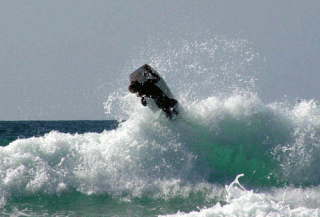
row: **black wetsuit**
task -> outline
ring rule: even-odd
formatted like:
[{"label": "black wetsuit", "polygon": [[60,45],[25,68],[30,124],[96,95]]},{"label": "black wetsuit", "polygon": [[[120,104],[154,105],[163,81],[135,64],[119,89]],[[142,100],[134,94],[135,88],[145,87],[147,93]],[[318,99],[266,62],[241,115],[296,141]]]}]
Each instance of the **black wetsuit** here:
[{"label": "black wetsuit", "polygon": [[145,98],[145,97],[149,97],[153,99],[159,108],[163,110],[166,114],[167,117],[171,118],[173,114],[177,113],[172,109],[175,105],[178,102],[174,99],[169,98],[159,87],[155,85],[160,79],[160,77],[156,74],[152,72],[149,73],[154,77],[148,79],[147,81],[143,83],[141,88],[139,91],[138,96],[142,97],[141,102],[145,107],[147,104]]}]

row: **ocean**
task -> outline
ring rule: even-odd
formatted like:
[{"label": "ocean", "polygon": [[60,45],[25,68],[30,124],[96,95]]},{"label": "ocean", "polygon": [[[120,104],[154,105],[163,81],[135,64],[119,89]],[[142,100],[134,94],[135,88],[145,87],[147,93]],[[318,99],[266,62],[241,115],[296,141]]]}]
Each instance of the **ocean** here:
[{"label": "ocean", "polygon": [[[313,100],[286,101],[267,103],[261,100],[255,88],[255,71],[260,70],[254,63],[258,56],[250,47],[246,41],[241,39],[231,39],[220,36],[210,40],[191,42],[169,43],[158,49],[152,44],[139,54],[137,58],[125,68],[120,80],[115,85],[121,87],[111,94],[104,104],[107,115],[111,113],[115,121],[0,121],[0,216],[196,216],[320,216],[320,108],[317,102]],[[127,92],[128,74],[146,62],[157,69],[178,99],[180,112],[176,118],[169,120],[161,111],[155,112],[141,105],[139,98]]]},{"label": "ocean", "polygon": [[182,108],[180,116],[172,121],[168,120],[162,112],[154,113],[143,106],[129,119],[120,123],[113,121],[8,121],[0,122],[1,132],[0,162],[1,186],[1,215],[8,216],[159,216],[319,216],[320,199],[319,178],[320,146],[319,142],[320,124],[319,107],[314,101],[303,101],[290,108],[280,104],[264,105],[257,96],[250,95],[236,95],[224,100],[212,97],[200,102]]}]

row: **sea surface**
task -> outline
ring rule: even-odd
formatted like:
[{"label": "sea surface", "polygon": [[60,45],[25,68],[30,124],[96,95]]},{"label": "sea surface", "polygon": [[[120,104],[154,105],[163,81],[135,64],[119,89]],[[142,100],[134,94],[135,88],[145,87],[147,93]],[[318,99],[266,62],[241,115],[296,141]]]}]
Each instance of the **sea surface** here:
[{"label": "sea surface", "polygon": [[1,201],[0,215],[7,216],[155,216],[161,215],[181,216],[319,216],[320,198],[319,178],[320,148],[320,124],[319,107],[314,101],[303,101],[290,108],[280,104],[264,105],[256,95],[237,95],[221,100],[214,97],[182,108],[179,118],[169,121],[162,112],[154,113],[142,106],[133,117],[120,123],[116,121],[4,121],[0,122],[1,135],[0,162],[1,183],[0,187]]},{"label": "sea surface", "polygon": [[[114,90],[104,104],[106,115],[111,115],[116,121],[0,121],[0,216],[196,216],[320,216],[320,107],[318,102],[309,99],[287,100],[268,103],[260,99],[255,83],[260,66],[258,53],[250,49],[250,43],[240,38],[230,38],[219,36],[208,40],[199,38],[193,41],[180,40],[157,46],[151,42],[124,69],[115,85]],[[172,120],[168,119],[162,111],[153,112],[147,107],[142,106],[138,97],[127,92],[128,74],[147,62],[162,75],[179,102],[179,115]]]}]

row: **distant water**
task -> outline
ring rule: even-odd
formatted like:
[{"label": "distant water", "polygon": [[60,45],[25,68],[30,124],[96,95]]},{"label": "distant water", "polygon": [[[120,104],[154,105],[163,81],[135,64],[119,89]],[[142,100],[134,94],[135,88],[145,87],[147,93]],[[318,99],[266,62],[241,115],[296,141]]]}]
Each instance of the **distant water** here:
[{"label": "distant water", "polygon": [[[0,122],[1,143],[0,152],[0,213],[5,216],[199,216],[320,216],[320,107],[316,101],[302,99],[296,102],[284,102],[265,103],[261,101],[255,89],[255,71],[260,69],[254,64],[259,55],[252,51],[245,40],[217,37],[209,40],[190,42],[182,40],[175,43],[169,42],[159,47],[151,45],[144,50],[126,67],[117,84],[114,92],[105,103],[106,112],[114,115],[120,121],[63,121],[35,122],[30,121]],[[144,63],[148,63],[160,72],[180,103],[180,115],[172,122],[160,111],[154,113],[146,107],[142,106],[138,98],[127,91],[128,73]]]},{"label": "distant water", "polygon": [[110,120],[104,121],[84,121],[80,120],[78,121],[0,121],[0,137],[4,143],[6,140],[7,142],[16,140],[16,139],[44,136],[44,134],[48,133],[55,130],[64,133],[69,133],[73,134],[77,133],[80,134],[88,132],[95,132],[100,133],[105,130],[111,130],[116,128],[119,122]]}]

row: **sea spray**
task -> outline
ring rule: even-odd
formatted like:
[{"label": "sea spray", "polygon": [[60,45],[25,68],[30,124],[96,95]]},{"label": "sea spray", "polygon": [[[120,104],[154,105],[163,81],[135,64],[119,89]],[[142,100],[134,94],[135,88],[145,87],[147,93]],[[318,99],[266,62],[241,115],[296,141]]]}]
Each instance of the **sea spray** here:
[{"label": "sea spray", "polygon": [[319,166],[320,162],[320,109],[318,103],[312,100],[309,101],[303,100],[296,103],[291,110],[287,112],[288,117],[290,117],[293,129],[291,136],[292,137],[291,141],[285,144],[278,145],[274,150],[274,156],[277,160],[280,167],[279,173],[281,173],[282,179],[290,183],[293,183],[305,185],[319,185],[320,176],[319,178],[320,170]]},{"label": "sea spray", "polygon": [[[119,74],[119,77],[116,82],[108,84],[114,91],[108,97],[107,101],[104,103],[106,114],[112,118],[123,120],[129,118],[131,114],[126,112],[129,107],[123,98],[127,97],[128,90],[129,74],[144,64],[148,64],[160,73],[179,102],[185,101],[191,103],[205,99],[212,96],[223,97],[228,97],[234,90],[250,90],[254,92],[256,87],[255,82],[257,80],[256,76],[263,64],[263,58],[260,58],[259,54],[253,50],[249,41],[238,36],[234,38],[216,35],[208,36],[204,32],[193,36],[188,39],[180,38],[168,40],[150,40],[146,42],[146,47],[133,50],[132,60],[123,69]],[[211,40],[204,39],[209,37]]]}]

